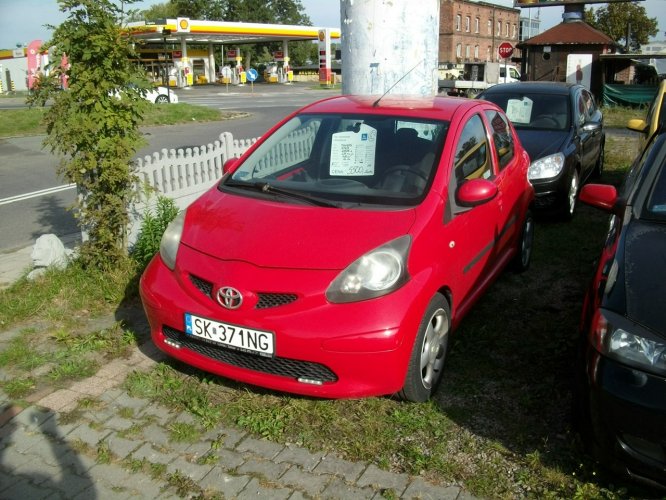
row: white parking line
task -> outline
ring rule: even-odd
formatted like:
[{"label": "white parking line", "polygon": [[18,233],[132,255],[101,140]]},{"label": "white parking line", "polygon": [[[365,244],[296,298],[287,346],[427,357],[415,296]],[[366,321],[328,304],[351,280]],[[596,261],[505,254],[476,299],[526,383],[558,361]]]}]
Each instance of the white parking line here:
[{"label": "white parking line", "polygon": [[73,183],[71,184],[65,185],[48,188],[32,192],[14,196],[2,199],[0,199],[0,205],[3,205],[26,200],[50,194],[52,194],[70,189],[75,188],[77,184]]}]

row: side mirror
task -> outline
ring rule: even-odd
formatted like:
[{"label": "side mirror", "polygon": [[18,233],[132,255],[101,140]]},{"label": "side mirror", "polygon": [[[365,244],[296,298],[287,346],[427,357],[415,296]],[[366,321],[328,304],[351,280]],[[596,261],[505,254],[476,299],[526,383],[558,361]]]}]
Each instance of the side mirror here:
[{"label": "side mirror", "polygon": [[236,165],[238,161],[238,158],[229,158],[223,165],[222,169],[222,173],[223,175],[231,171]]},{"label": "side mirror", "polygon": [[646,132],[648,128],[648,124],[642,119],[632,119],[627,122],[627,128],[638,132],[644,133]]},{"label": "side mirror", "polygon": [[589,121],[591,122],[586,122],[583,127],[583,130],[587,132],[595,132],[601,129],[601,125],[599,122],[595,122]]},{"label": "side mirror", "polygon": [[497,185],[490,181],[485,179],[472,179],[463,183],[458,189],[456,193],[456,199],[458,204],[465,207],[472,207],[480,205],[491,200],[497,195],[498,191]]},{"label": "side mirror", "polygon": [[593,184],[587,184],[582,187],[579,196],[579,200],[584,203],[608,212],[612,212],[615,205],[618,199],[617,191],[615,187],[611,185]]}]

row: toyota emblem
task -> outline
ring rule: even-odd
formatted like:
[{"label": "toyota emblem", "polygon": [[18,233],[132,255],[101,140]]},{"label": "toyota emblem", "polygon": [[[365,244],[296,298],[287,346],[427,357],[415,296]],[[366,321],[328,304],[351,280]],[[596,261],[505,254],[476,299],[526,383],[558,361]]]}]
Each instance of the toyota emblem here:
[{"label": "toyota emblem", "polygon": [[233,310],[238,309],[242,304],[243,299],[241,293],[237,289],[230,287],[223,287],[218,289],[217,296],[217,302],[223,307]]}]

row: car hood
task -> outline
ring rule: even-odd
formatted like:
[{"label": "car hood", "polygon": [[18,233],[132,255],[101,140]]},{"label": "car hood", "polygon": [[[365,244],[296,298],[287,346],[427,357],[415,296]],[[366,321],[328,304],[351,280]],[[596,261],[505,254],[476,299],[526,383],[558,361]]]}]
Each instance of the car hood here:
[{"label": "car hood", "polygon": [[261,267],[307,269],[343,269],[363,254],[408,232],[415,220],[415,210],[410,208],[394,210],[342,209],[287,203],[225,193],[213,188],[188,208],[185,226],[180,242],[217,259],[245,261]]},{"label": "car hood", "polygon": [[517,129],[517,133],[524,148],[528,153],[531,161],[551,155],[563,150],[567,139],[570,134],[570,131],[560,131]]},{"label": "car hood", "polygon": [[666,308],[662,305],[664,285],[666,278],[666,255],[663,250],[666,246],[666,227],[662,224],[658,224],[640,221],[635,221],[629,224],[625,238],[624,251],[623,282],[625,289],[627,316],[631,319],[647,327],[656,332],[666,336]]}]

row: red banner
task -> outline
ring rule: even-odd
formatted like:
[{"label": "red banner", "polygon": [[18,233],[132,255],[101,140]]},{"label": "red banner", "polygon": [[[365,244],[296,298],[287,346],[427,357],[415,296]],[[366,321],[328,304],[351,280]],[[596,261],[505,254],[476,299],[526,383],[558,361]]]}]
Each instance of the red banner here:
[{"label": "red banner", "polygon": [[41,70],[41,60],[40,49],[42,45],[42,40],[34,40],[27,46],[27,64],[28,84],[28,88],[32,89],[38,74]]}]

